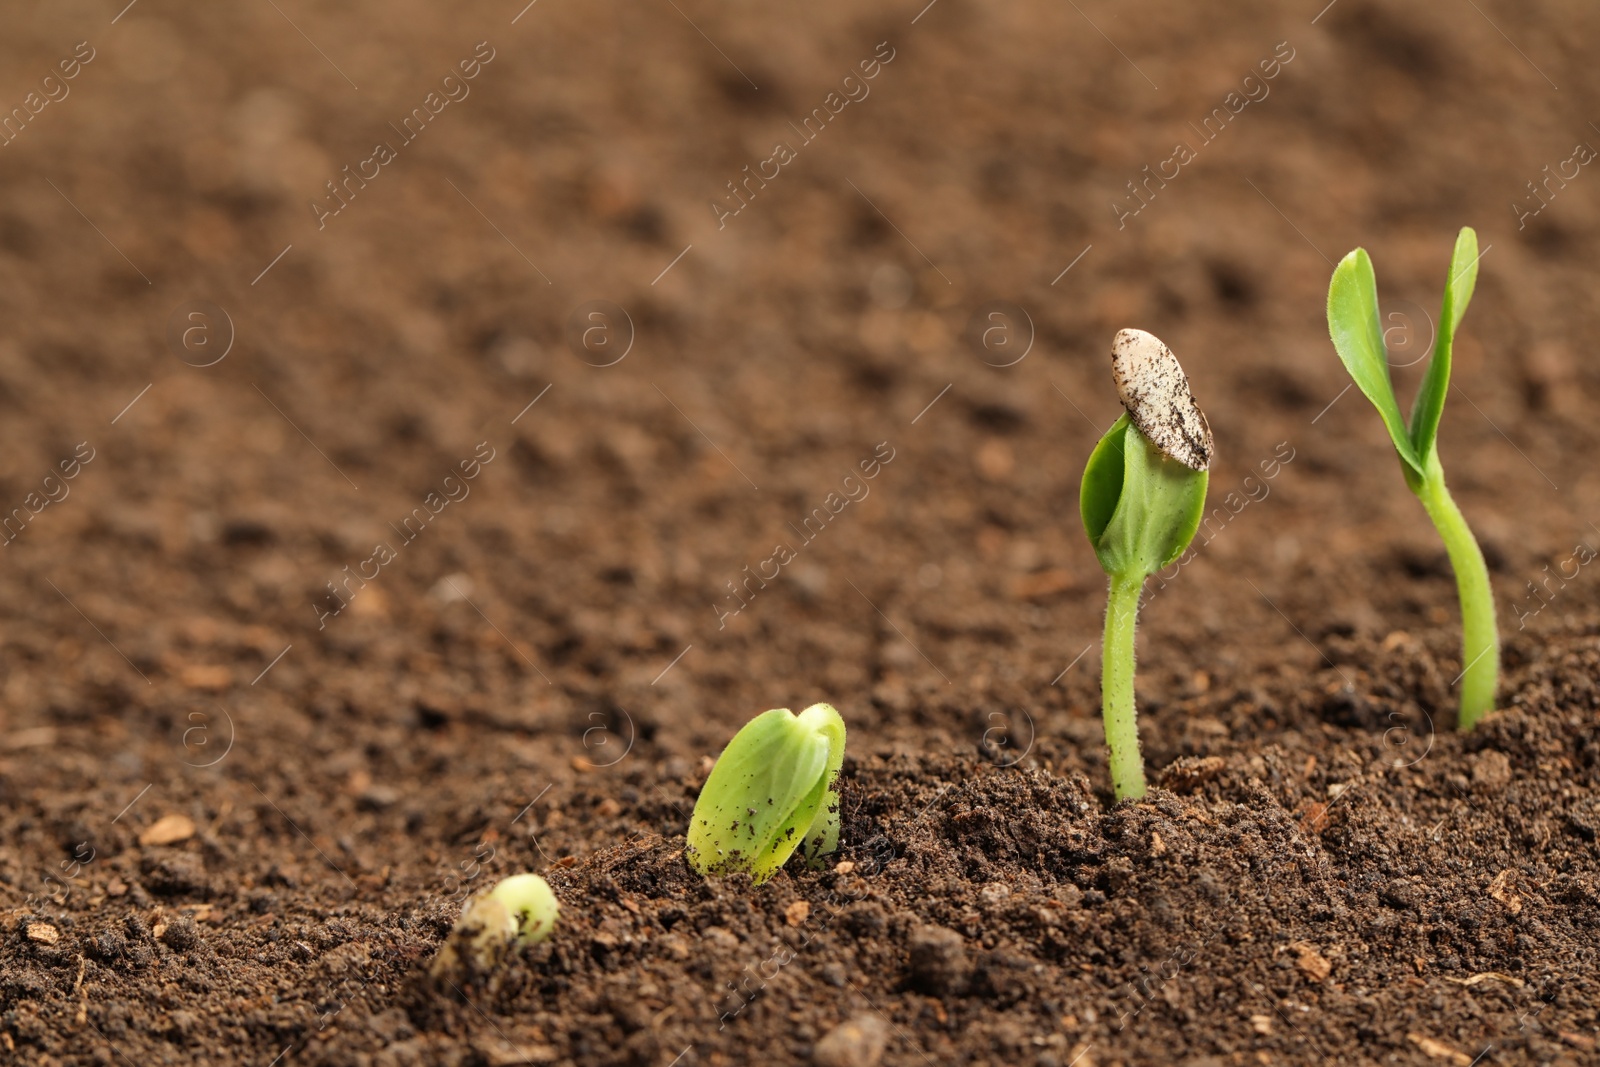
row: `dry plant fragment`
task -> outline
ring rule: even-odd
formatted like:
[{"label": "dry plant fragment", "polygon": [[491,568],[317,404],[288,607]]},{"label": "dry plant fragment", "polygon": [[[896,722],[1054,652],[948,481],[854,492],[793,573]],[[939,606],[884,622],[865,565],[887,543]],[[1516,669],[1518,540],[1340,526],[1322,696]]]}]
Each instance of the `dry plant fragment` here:
[{"label": "dry plant fragment", "polygon": [[1511,887],[1511,883],[1514,877],[1514,871],[1508,868],[1504,870],[1492,880],[1487,889],[1488,894],[1502,905],[1513,915],[1519,914],[1523,906],[1522,898]]},{"label": "dry plant fragment", "polygon": [[1407,1039],[1427,1055],[1433,1058],[1446,1060],[1458,1067],[1472,1067],[1473,1061],[1470,1056],[1442,1042],[1416,1032],[1407,1032]]},{"label": "dry plant fragment", "polygon": [[1119,331],[1112,343],[1112,373],[1122,403],[1137,428],[1165,454],[1197,472],[1208,470],[1213,448],[1212,432],[1192,393],[1188,380],[1175,355],[1163,342],[1148,332],[1132,328]]},{"label": "dry plant fragment", "polygon": [[161,846],[179,843],[188,839],[196,833],[196,827],[192,819],[182,814],[174,813],[162,817],[140,834],[138,840],[141,846]]}]

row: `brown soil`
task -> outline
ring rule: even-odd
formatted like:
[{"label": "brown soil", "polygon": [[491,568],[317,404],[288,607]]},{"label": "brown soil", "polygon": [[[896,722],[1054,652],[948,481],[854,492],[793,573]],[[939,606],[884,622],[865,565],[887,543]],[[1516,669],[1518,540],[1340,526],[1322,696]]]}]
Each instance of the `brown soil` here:
[{"label": "brown soil", "polygon": [[[1597,197],[1574,145],[1595,143],[1594,5],[1239,5],[914,3],[898,8],[521,3],[174,5],[77,0],[2,16],[0,106],[27,119],[0,154],[0,509],[28,520],[0,549],[0,1054],[22,1064],[1098,1064],[1584,1064],[1600,1062],[1600,584],[1583,560],[1598,540]],[[1101,577],[1075,514],[1081,462],[1116,411],[1108,339],[1129,324],[1155,331],[1182,359],[1217,438],[1207,543],[1145,609],[1139,691],[1152,791],[1142,804],[1111,804],[1097,706]],[[1459,344],[1442,448],[1452,485],[1492,564],[1507,642],[1501,713],[1467,738],[1450,731],[1459,652],[1453,587],[1440,543],[1405,487],[1376,417],[1347,385],[1321,321],[1329,261],[1360,242],[1373,252],[1385,298],[1425,336],[1457,225],[1489,249]],[[680,855],[688,814],[718,747],[755,712],[831,700],[849,722],[843,849],[825,872],[793,867],[762,888],[693,878]],[[556,936],[494,973],[436,986],[426,973],[465,896],[523,869],[547,873],[565,908]],[[1134,206],[1126,184],[1173,161],[1180,139],[1195,156]],[[1235,91],[1257,96],[1209,143],[1196,128]],[[795,127],[817,107],[830,118],[810,143]],[[323,185],[351,168],[342,211]]]}]

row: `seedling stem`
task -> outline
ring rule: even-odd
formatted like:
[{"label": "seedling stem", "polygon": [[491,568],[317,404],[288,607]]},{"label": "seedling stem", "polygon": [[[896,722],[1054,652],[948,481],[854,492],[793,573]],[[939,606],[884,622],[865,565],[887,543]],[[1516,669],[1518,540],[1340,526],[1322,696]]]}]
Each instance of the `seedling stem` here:
[{"label": "seedling stem", "polygon": [[1499,659],[1499,645],[1490,580],[1484,556],[1465,519],[1447,489],[1436,451],[1430,453],[1425,478],[1417,479],[1407,470],[1408,480],[1442,538],[1457,582],[1463,625],[1463,671],[1460,681],[1459,730],[1470,730],[1494,708]]},{"label": "seedling stem", "polygon": [[1142,797],[1147,791],[1137,727],[1134,686],[1136,622],[1144,575],[1125,573],[1111,576],[1104,631],[1102,669],[1102,709],[1109,752],[1109,770],[1117,799]]}]

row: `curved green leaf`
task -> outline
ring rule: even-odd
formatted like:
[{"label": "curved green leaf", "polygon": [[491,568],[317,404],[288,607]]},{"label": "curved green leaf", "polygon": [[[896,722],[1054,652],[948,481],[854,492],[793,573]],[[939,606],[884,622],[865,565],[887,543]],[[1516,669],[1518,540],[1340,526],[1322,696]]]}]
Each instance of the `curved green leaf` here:
[{"label": "curved green leaf", "polygon": [[1124,434],[1132,418],[1125,412],[1100,440],[1086,464],[1080,487],[1080,514],[1091,543],[1097,542],[1110,522],[1121,495],[1125,462],[1123,455]]},{"label": "curved green leaf", "polygon": [[815,840],[816,856],[838,846],[838,796],[833,787],[842,762],[845,730],[839,714],[828,705],[816,705],[797,717],[787,709],[773,709],[755,717],[736,734],[718,759],[695,806],[687,837],[686,853],[693,868],[706,876],[748,871],[757,885],[769,879],[810,835]]},{"label": "curved green leaf", "polygon": [[821,857],[837,851],[841,824],[840,813],[841,799],[837,789],[837,780],[841,771],[846,739],[846,729],[843,719],[831,705],[819,703],[811,706],[801,713],[799,720],[804,726],[825,737],[829,744],[829,755],[822,779],[823,795],[804,843],[804,854],[809,864],[816,866]]},{"label": "curved green leaf", "polygon": [[1479,255],[1476,234],[1471,227],[1463,227],[1459,233],[1453,252],[1444,292],[1439,324],[1430,362],[1414,402],[1410,422],[1410,440],[1419,460],[1425,465],[1434,447],[1450,380],[1454,334],[1474,293]]},{"label": "curved green leaf", "polygon": [[1170,564],[1189,546],[1203,517],[1208,479],[1207,471],[1196,471],[1166,456],[1123,416],[1099,442],[1087,463],[1080,491],[1080,508],[1086,532],[1103,569],[1110,575],[1143,578]]},{"label": "curved green leaf", "polygon": [[1403,462],[1418,474],[1422,474],[1422,464],[1396,399],[1390,377],[1379,312],[1375,277],[1370,258],[1364,249],[1357,248],[1342,259],[1333,273],[1328,294],[1327,317],[1331,337],[1339,356],[1355,383],[1378,411]]}]

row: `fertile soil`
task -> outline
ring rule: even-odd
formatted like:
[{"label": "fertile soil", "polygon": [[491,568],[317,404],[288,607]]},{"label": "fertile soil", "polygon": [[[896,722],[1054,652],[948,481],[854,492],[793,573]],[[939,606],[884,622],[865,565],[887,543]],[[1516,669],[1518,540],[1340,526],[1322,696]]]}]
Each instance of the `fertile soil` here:
[{"label": "fertile soil", "polygon": [[[0,514],[0,1057],[22,1064],[632,1065],[1600,1064],[1600,578],[1600,448],[1599,179],[1590,175],[1600,9],[1580,2],[1183,6],[1128,2],[860,5],[276,3],[220,5],[74,0],[0,18]],[[1139,700],[1152,790],[1141,803],[1113,803],[1097,706],[1103,579],[1076,516],[1082,461],[1116,413],[1109,338],[1125,325],[1152,330],[1180,355],[1215,434],[1210,516],[1191,562],[1152,585],[1140,635]],[[1486,250],[1456,353],[1440,454],[1491,565],[1506,642],[1499,712],[1469,736],[1453,731],[1459,625],[1449,565],[1374,415],[1335,359],[1322,316],[1331,262],[1360,243],[1376,260],[1401,392],[1416,385],[1456,228],[1467,223]],[[697,878],[682,858],[686,821],[719,747],[754,713],[830,700],[849,723],[841,849],[821,871],[793,864],[765,886]],[[507,874],[546,873],[564,906],[555,935],[490,972],[429,970],[466,898]]]}]

